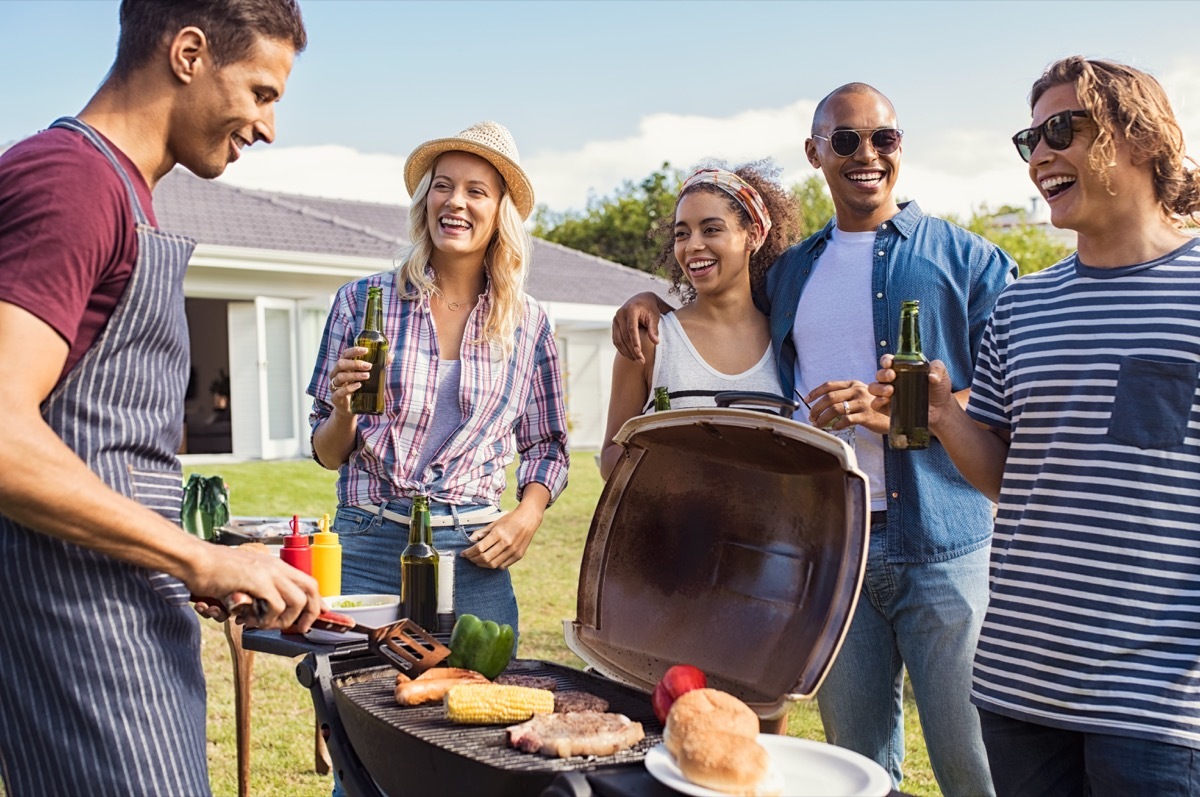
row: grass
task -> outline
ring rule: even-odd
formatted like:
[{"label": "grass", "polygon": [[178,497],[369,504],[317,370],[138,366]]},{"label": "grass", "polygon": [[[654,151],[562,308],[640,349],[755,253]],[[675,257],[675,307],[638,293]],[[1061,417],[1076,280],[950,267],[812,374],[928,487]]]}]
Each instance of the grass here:
[{"label": "grass", "polygon": [[[576,452],[569,486],[549,512],[524,560],[512,570],[522,617],[521,657],[543,659],[580,667],[584,664],[564,646],[561,620],[574,616],[579,564],[590,521],[602,484],[589,452]],[[309,694],[294,677],[294,661],[258,653],[255,657],[252,713],[251,794],[261,797],[328,797],[333,778],[314,773],[313,718]],[[188,467],[186,473],[221,474],[231,488],[231,509],[235,515],[276,516],[332,514],[336,503],[334,491],[335,475],[308,461],[224,464]],[[213,792],[221,797],[237,794],[235,731],[231,658],[220,625],[203,620],[203,656],[209,691],[208,755]],[[933,797],[940,794],[930,768],[910,691],[905,690],[907,760],[903,789],[919,797]],[[809,739],[824,740],[816,703],[793,705],[788,718],[788,734]],[[510,491],[504,502],[509,506],[514,502]]]}]

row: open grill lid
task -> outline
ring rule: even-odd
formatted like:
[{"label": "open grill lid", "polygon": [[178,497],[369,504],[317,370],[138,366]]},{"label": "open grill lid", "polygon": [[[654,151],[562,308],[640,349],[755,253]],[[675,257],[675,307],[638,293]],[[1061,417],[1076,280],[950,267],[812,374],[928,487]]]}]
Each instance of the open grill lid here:
[{"label": "open grill lid", "polygon": [[786,700],[810,699],[823,680],[849,627],[865,569],[869,528],[868,485],[851,449],[838,438],[798,422],[752,410],[717,408],[680,410],[637,417],[625,424],[615,439],[626,449],[600,497],[583,555],[575,621],[563,621],[567,646],[601,674],[648,692],[673,663],[690,663],[707,673],[710,685],[738,695],[764,717],[777,715]]}]

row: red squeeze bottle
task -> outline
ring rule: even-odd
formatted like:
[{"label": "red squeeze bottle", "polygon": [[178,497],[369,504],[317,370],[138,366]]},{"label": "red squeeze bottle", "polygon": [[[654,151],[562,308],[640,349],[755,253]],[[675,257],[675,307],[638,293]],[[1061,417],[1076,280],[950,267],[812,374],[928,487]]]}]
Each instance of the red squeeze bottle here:
[{"label": "red squeeze bottle", "polygon": [[299,533],[299,520],[298,515],[294,515],[291,521],[292,533],[284,537],[284,546],[280,552],[280,556],[283,561],[309,575],[312,575],[312,553],[309,538]]}]

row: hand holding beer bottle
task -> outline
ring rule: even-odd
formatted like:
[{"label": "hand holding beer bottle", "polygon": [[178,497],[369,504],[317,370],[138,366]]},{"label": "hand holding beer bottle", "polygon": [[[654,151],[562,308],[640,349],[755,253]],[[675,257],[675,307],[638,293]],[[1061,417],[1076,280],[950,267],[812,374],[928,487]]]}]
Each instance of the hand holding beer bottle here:
[{"label": "hand holding beer bottle", "polygon": [[902,303],[898,346],[890,366],[895,373],[894,392],[891,401],[891,417],[888,439],[891,449],[912,450],[925,449],[929,446],[930,435],[928,427],[928,384],[930,365],[922,352],[919,329],[919,301],[909,300]]},{"label": "hand holding beer bottle", "polygon": [[382,287],[369,287],[365,325],[355,341],[357,346],[367,349],[367,354],[360,358],[371,363],[371,369],[367,378],[351,397],[351,411],[355,414],[381,415],[384,411],[386,390],[384,376],[387,367],[389,342],[383,333],[382,312]]},{"label": "hand holding beer bottle", "polygon": [[[355,415],[362,414],[379,415],[384,413],[386,390],[386,369],[390,361],[388,340],[382,331],[382,287],[369,287],[367,305],[363,330],[358,333],[353,345],[343,351],[330,381],[332,403]],[[347,404],[340,405],[337,393],[348,389],[347,394],[340,399]],[[369,370],[361,371],[363,361],[369,365]]]}]

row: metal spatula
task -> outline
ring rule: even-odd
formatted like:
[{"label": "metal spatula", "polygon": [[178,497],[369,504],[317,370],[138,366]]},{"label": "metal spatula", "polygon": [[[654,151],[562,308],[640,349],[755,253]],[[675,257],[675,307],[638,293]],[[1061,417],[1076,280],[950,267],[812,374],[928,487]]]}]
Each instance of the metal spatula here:
[{"label": "metal spatula", "polygon": [[326,610],[313,622],[312,628],[340,633],[351,632],[365,634],[371,651],[405,674],[414,677],[435,666],[449,656],[451,651],[426,630],[408,618],[380,627],[370,627],[358,623],[351,617]]}]

